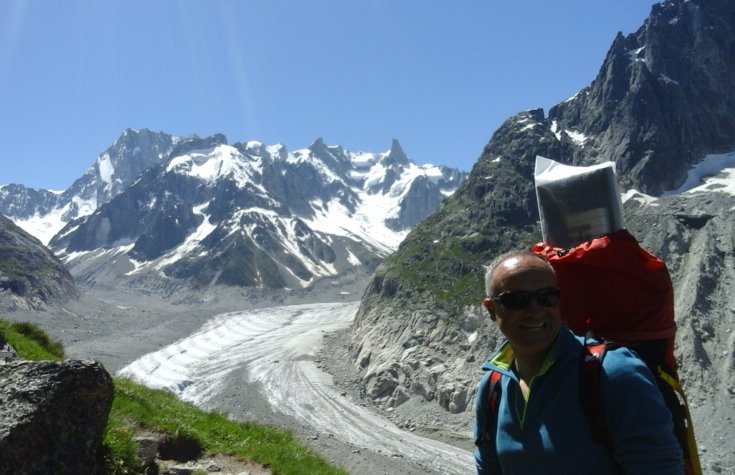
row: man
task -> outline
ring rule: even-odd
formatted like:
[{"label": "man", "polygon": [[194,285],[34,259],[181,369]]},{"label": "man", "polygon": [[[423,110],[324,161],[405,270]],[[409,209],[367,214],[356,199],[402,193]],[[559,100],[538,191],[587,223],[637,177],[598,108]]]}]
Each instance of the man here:
[{"label": "man", "polygon": [[[600,383],[611,448],[596,440],[593,426],[580,401],[580,368],[584,347],[584,339],[575,336],[563,325],[558,305],[561,297],[553,268],[544,258],[530,252],[514,252],[499,257],[489,269],[486,278],[487,296],[483,304],[507,341],[484,364],[483,369],[488,371],[480,384],[477,398],[475,428],[476,451],[475,455],[478,474],[508,473],[601,474],[613,473],[682,474],[682,453],[672,431],[672,420],[651,373],[642,361],[626,348],[610,349],[603,360]],[[501,374],[497,407],[491,412],[488,388],[491,370]]]}]

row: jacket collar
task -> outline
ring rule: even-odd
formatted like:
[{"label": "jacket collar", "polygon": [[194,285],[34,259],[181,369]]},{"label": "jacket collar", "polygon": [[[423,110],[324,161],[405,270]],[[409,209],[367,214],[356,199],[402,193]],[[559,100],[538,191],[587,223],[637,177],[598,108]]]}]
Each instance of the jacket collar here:
[{"label": "jacket collar", "polygon": [[[572,358],[579,352],[571,352],[566,350],[571,346],[581,346],[581,342],[578,339],[566,326],[562,324],[550,351],[544,363],[543,368],[547,368],[555,362],[565,358]],[[498,349],[485,360],[482,365],[482,371],[488,371],[492,370],[506,374],[510,374],[514,356],[513,351],[506,339]]]}]

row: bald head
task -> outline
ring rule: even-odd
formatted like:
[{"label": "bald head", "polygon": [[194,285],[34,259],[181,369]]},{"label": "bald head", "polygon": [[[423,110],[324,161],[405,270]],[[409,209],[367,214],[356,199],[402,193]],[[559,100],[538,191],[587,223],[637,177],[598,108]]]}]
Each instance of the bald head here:
[{"label": "bald head", "polygon": [[562,325],[559,304],[560,293],[558,289],[556,275],[552,266],[546,259],[530,251],[508,253],[498,257],[489,268],[486,277],[488,297],[484,299],[483,304],[488,311],[491,319],[506,338],[513,352],[517,368],[525,373],[529,379],[538,372],[550,349]]},{"label": "bald head", "polygon": [[497,290],[497,283],[494,278],[497,272],[501,267],[507,270],[511,270],[518,267],[520,264],[529,260],[534,263],[539,262],[542,266],[547,268],[551,273],[555,275],[555,271],[546,258],[530,251],[511,251],[500,255],[493,260],[487,267],[487,271],[485,277],[485,284],[487,296],[495,295]]}]

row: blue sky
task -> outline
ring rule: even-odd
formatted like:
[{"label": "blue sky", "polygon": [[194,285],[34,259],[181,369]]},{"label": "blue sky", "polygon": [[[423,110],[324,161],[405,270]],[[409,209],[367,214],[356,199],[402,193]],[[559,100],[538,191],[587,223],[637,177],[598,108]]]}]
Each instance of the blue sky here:
[{"label": "blue sky", "polygon": [[418,163],[445,164],[469,171],[494,131],[509,117],[522,110],[541,107],[547,110],[592,82],[617,32],[634,33],[650,13],[652,0],[454,0],[178,0],[72,0],[58,1],[0,0],[0,184],[19,183],[35,188],[66,189],[127,128],[147,128],[176,135],[225,133],[230,143],[255,139],[268,144],[283,143],[290,151],[307,147],[317,138],[352,151],[382,152],[390,148],[391,139],[398,139],[409,157]]}]

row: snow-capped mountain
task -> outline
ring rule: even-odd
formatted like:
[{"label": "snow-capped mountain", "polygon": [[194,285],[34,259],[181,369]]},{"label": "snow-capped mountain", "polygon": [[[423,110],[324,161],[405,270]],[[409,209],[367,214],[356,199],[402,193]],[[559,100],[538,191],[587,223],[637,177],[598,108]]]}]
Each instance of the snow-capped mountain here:
[{"label": "snow-capped mountain", "polygon": [[0,213],[11,219],[24,230],[45,243],[69,221],[90,214],[99,206],[118,194],[128,186],[146,169],[166,159],[182,139],[160,132],[156,133],[146,129],[138,131],[127,129],[113,144],[100,154],[93,165],[65,191],[34,190],[19,184],[0,185]]},{"label": "snow-capped mountain", "polygon": [[[91,211],[84,215],[81,205],[74,208],[77,215],[49,240],[49,246],[62,257],[80,284],[155,278],[183,280],[200,287],[214,284],[270,288],[305,287],[322,277],[334,276],[357,266],[374,267],[383,257],[395,250],[414,224],[436,209],[462,182],[466,174],[454,169],[429,165],[418,166],[408,159],[396,140],[385,153],[350,152],[339,146],[327,146],[320,138],[308,148],[291,152],[282,145],[266,145],[256,141],[228,145],[224,136],[177,138],[158,133],[126,131],[113,147],[101,155],[83,178],[75,182],[76,196],[68,190],[55,196],[67,197],[63,204],[26,206],[23,213],[10,214],[21,224],[30,222],[29,216],[50,229],[74,214],[69,212],[74,203],[86,203]],[[136,135],[159,138],[155,142],[149,139],[146,149],[131,141]],[[134,182],[130,177],[136,169],[144,169]],[[9,186],[0,190],[10,197]],[[129,164],[128,158],[139,160]]]}]

